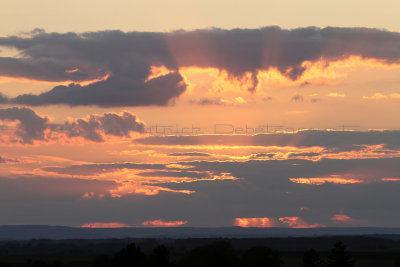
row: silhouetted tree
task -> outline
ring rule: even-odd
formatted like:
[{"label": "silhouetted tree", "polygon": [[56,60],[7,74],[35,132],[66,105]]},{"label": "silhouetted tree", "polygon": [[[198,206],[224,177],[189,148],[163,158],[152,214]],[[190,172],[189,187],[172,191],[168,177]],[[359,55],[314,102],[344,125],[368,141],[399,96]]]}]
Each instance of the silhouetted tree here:
[{"label": "silhouetted tree", "polygon": [[174,266],[170,259],[170,254],[168,248],[167,248],[161,244],[160,246],[158,246],[154,249],[152,254],[150,255],[149,264],[150,267],[169,267]]},{"label": "silhouetted tree", "polygon": [[350,267],[354,265],[355,264],[355,260],[347,253],[346,248],[342,242],[337,242],[332,249],[330,254],[328,257],[328,267]]},{"label": "silhouetted tree", "polygon": [[323,265],[323,263],[319,255],[314,249],[309,249],[311,250],[306,251],[303,256],[303,260],[301,266],[302,267],[322,267]]},{"label": "silhouetted tree", "polygon": [[108,255],[104,254],[101,254],[97,256],[93,259],[93,267],[106,267],[110,266],[110,259]]},{"label": "silhouetted tree", "polygon": [[395,259],[393,265],[393,267],[400,267],[400,255],[398,255]]},{"label": "silhouetted tree", "polygon": [[228,267],[237,266],[237,262],[238,262],[236,254],[232,247],[230,243],[226,242],[215,242],[214,244],[202,246],[194,249],[185,255],[180,263],[181,266],[198,267]]},{"label": "silhouetted tree", "polygon": [[251,248],[245,252],[242,258],[240,265],[242,267],[277,267],[281,266],[283,262],[281,259],[279,252],[273,250],[269,248],[262,246],[259,246]]},{"label": "silhouetted tree", "polygon": [[116,253],[113,259],[113,266],[116,267],[141,267],[146,265],[146,258],[144,253],[142,253],[140,247],[137,246],[133,243],[127,246],[127,247]]}]

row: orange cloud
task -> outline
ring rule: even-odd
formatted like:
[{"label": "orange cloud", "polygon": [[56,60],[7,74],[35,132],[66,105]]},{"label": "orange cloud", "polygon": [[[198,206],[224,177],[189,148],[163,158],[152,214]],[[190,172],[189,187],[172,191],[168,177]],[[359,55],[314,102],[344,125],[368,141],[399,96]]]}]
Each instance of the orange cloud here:
[{"label": "orange cloud", "polygon": [[336,222],[345,222],[351,220],[351,218],[349,216],[341,214],[336,214],[330,219]]},{"label": "orange cloud", "polygon": [[400,178],[381,178],[381,181],[386,182],[400,182]]},{"label": "orange cloud", "polygon": [[371,96],[364,96],[361,98],[368,100],[383,100],[396,99],[400,99],[400,94],[398,93],[385,94],[381,93],[378,92]]},{"label": "orange cloud", "polygon": [[344,98],[346,95],[345,94],[335,93],[329,93],[328,95],[329,97]]},{"label": "orange cloud", "polygon": [[[55,81],[37,80],[28,78],[20,77],[16,77],[0,76],[0,84],[3,83],[8,83],[15,82],[19,83],[40,84],[46,84],[54,86],[61,85],[67,86],[72,83],[74,84],[78,84],[82,86],[86,86],[95,83],[107,80],[110,76],[110,73],[106,73],[105,75],[91,80],[77,81],[68,80],[64,81]],[[64,71],[67,73],[73,73],[79,71],[78,69],[72,69],[74,70],[70,70]]]},{"label": "orange cloud", "polygon": [[277,226],[276,221],[277,220],[266,217],[263,217],[261,218],[235,218],[234,223],[235,226],[246,227],[275,227]]},{"label": "orange cloud", "polygon": [[180,226],[186,224],[187,224],[188,221],[164,221],[160,219],[156,220],[154,220],[142,222],[141,225],[141,226],[148,227],[173,227]]},{"label": "orange cloud", "polygon": [[288,224],[290,228],[312,228],[321,227],[325,227],[325,225],[319,224],[311,224],[296,216],[292,216],[294,217],[283,217],[279,218],[279,220],[281,223]]},{"label": "orange cloud", "polygon": [[330,218],[333,222],[339,224],[344,224],[359,225],[363,222],[362,221],[352,218],[349,216],[342,214],[335,214],[334,216]]},{"label": "orange cloud", "polygon": [[165,67],[166,66],[160,65],[162,66],[151,66],[150,70],[150,74],[145,81],[147,82],[148,81],[152,79],[160,77],[168,74],[172,72],[172,71]]},{"label": "orange cloud", "polygon": [[298,217],[292,216],[294,217],[281,217],[277,219],[275,218],[264,217],[258,218],[235,218],[234,223],[235,226],[246,227],[278,227],[282,225],[280,224],[285,224],[292,228],[307,228],[324,227],[324,225],[320,224],[311,224]]},{"label": "orange cloud", "polygon": [[361,183],[364,181],[352,178],[340,177],[336,175],[332,175],[328,177],[308,178],[290,178],[290,181],[296,183],[304,184],[317,185],[321,185],[325,183],[344,184],[348,184]]}]

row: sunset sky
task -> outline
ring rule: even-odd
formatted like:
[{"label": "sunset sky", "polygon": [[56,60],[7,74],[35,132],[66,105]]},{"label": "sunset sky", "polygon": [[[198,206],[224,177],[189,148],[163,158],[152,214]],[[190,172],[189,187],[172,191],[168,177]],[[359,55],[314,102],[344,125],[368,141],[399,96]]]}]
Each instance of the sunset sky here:
[{"label": "sunset sky", "polygon": [[400,223],[400,117],[400,38],[399,1],[319,1],[315,0],[249,1],[101,1],[2,0],[0,13],[0,98],[0,224],[40,224],[90,227],[163,226],[195,226],[290,227],[295,228],[365,226],[399,227]]}]

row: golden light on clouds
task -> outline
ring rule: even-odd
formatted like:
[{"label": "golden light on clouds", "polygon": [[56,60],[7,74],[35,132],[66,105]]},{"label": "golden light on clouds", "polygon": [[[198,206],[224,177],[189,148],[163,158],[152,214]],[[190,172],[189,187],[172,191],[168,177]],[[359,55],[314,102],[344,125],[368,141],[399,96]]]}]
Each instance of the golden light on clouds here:
[{"label": "golden light on clouds", "polygon": [[321,185],[325,183],[342,184],[349,184],[362,183],[363,181],[358,179],[348,178],[335,175],[331,175],[333,176],[324,177],[312,178],[290,178],[290,180],[294,183],[304,184],[315,185]]}]

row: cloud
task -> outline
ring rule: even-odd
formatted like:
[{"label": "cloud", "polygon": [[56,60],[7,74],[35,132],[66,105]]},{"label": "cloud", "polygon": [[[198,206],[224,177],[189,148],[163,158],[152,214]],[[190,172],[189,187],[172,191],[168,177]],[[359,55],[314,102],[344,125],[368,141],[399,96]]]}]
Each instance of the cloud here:
[{"label": "cloud", "polygon": [[[30,36],[16,36],[0,37],[0,45],[17,49],[22,57],[0,57],[0,73],[4,76],[56,82],[73,82],[68,86],[57,86],[47,92],[37,95],[22,95],[10,100],[16,104],[37,105],[64,104],[68,105],[129,106],[165,105],[182,94],[187,89],[179,70],[183,67],[216,68],[225,71],[231,76],[242,78],[250,73],[254,89],[258,84],[256,73],[274,68],[287,77],[293,80],[298,79],[309,66],[303,62],[314,62],[322,60],[328,62],[343,59],[352,56],[359,56],[365,59],[375,59],[386,64],[397,63],[400,58],[400,50],[398,46],[400,34],[376,29],[358,28],[336,28],[332,27],[322,28],[313,27],[285,30],[278,27],[267,27],[258,29],[239,29],[225,30],[216,28],[190,31],[176,31],[167,33],[106,31],[81,33],[47,33],[43,31],[33,31]],[[169,73],[150,79],[152,66],[165,66]],[[81,82],[93,82],[85,86]]]},{"label": "cloud", "polygon": [[127,227],[131,227],[131,226],[124,224],[123,224],[116,222],[105,223],[103,222],[96,222],[92,223],[87,223],[80,226],[80,227],[87,228],[118,228]]},{"label": "cloud", "polygon": [[291,217],[271,218],[266,217],[258,218],[235,218],[234,223],[235,226],[246,227],[285,227],[289,226],[291,228],[309,228],[324,227],[324,225],[318,224],[311,224],[300,218],[296,216]]},{"label": "cloud", "polygon": [[[48,184],[39,190],[28,182],[20,182],[17,190],[11,186],[5,187],[0,183],[0,196],[4,201],[0,201],[0,207],[4,216],[0,216],[0,223],[27,222],[38,224],[42,223],[80,225],[90,222],[119,222],[129,225],[139,225],[143,222],[160,218],[164,221],[175,221],[179,218],[184,218],[188,226],[231,226],[236,218],[263,218],[275,219],[279,225],[293,227],[316,225],[337,226],[336,222],[331,219],[335,214],[343,214],[371,225],[391,227],[397,225],[400,218],[398,211],[400,181],[379,181],[383,177],[399,177],[400,158],[393,159],[323,160],[316,162],[309,160],[292,159],[286,160],[252,160],[243,162],[231,161],[191,161],[178,163],[185,166],[191,166],[190,171],[222,173],[228,173],[239,179],[211,180],[203,179],[183,183],[173,182],[158,184],[163,188],[168,188],[194,191],[194,194],[179,194],[162,190],[157,195],[124,194],[117,198],[103,197],[81,198],[85,192],[93,192],[97,195],[107,192],[115,183],[97,189],[92,180],[88,180],[85,184],[74,182],[76,186],[71,196],[77,199],[72,203],[63,200],[64,195],[57,195],[60,187],[71,188],[66,184],[61,183],[56,186]],[[358,174],[359,178],[367,182],[352,184],[342,184],[326,183],[319,185],[298,184],[290,181],[290,177],[325,177],[331,174]],[[47,200],[50,196],[53,201],[41,201],[40,194],[44,194]],[[24,187],[29,193],[29,198],[22,191]],[[21,205],[19,204],[26,199],[30,200]],[[98,169],[108,165],[98,165]],[[278,218],[286,218],[283,223]],[[258,219],[254,223],[263,221]],[[132,177],[130,181],[137,180]],[[308,208],[300,211],[304,207]]]},{"label": "cloud", "polygon": [[370,100],[383,100],[396,99],[400,99],[400,94],[398,93],[385,94],[381,93],[375,93],[374,95],[370,96],[364,96],[361,98],[365,99]]},{"label": "cloud", "polygon": [[185,157],[208,157],[212,155],[207,153],[201,152],[175,152],[177,153],[172,153],[168,154],[168,156]]},{"label": "cloud", "polygon": [[149,80],[145,82],[128,77],[118,77],[112,76],[106,80],[88,85],[84,86],[77,84],[71,84],[68,86],[58,86],[47,92],[37,95],[27,94],[19,96],[11,100],[12,103],[36,106],[41,105],[64,104],[71,106],[86,105],[96,105],[104,107],[123,106],[128,106],[167,105],[171,99],[177,97],[185,91],[186,87],[180,74],[175,72]]},{"label": "cloud", "polygon": [[246,227],[278,227],[278,223],[277,222],[274,218],[263,217],[261,218],[235,218],[233,225],[235,226]]},{"label": "cloud", "polygon": [[311,224],[296,216],[291,216],[293,217],[285,217],[279,218],[279,221],[282,223],[287,224],[292,228],[309,228],[324,227],[324,225],[320,224]]},{"label": "cloud", "polygon": [[15,178],[11,179],[5,178],[0,178],[0,199],[6,202],[26,200],[38,201],[43,199],[47,200],[72,199],[79,199],[83,198],[85,194],[90,194],[94,197],[110,196],[109,191],[118,187],[119,184],[113,181],[104,181],[73,178],[63,178],[41,177],[30,177],[26,178],[22,177],[20,178]]},{"label": "cloud", "polygon": [[[250,226],[273,225],[275,221],[291,227],[320,227],[324,225],[332,226],[337,223],[331,220],[332,216],[342,211],[349,216],[358,218],[369,225],[393,225],[399,218],[396,204],[399,199],[397,192],[400,185],[399,181],[383,182],[379,178],[396,176],[399,171],[399,158],[394,159],[338,160],[323,160],[316,162],[305,160],[262,160],[239,162],[216,162],[206,161],[185,163],[195,167],[194,170],[201,171],[209,170],[221,172],[229,172],[238,180],[226,180],[214,181],[200,180],[188,183],[167,183],[159,185],[177,190],[191,190],[197,192],[185,198],[188,204],[182,205],[175,203],[177,209],[192,221],[210,222],[205,217],[228,224],[228,218],[231,218],[230,224],[237,218],[251,218],[240,222]],[[325,183],[320,185],[297,184],[290,181],[290,177],[314,177],[325,176],[339,173],[353,174],[365,182],[360,183],[346,184]],[[190,212],[188,205],[195,207],[195,212]],[[301,207],[309,207],[302,210],[302,215],[297,215]],[[202,207],[213,207],[210,211]]]},{"label": "cloud", "polygon": [[45,134],[44,132],[48,126],[49,119],[47,117],[43,117],[39,115],[32,110],[28,108],[15,108],[0,109],[0,120],[5,121],[19,121],[14,134],[18,139],[18,141],[24,144],[33,144],[34,140],[45,140]]},{"label": "cloud", "polygon": [[69,138],[76,137],[82,137],[85,139],[96,142],[104,142],[104,135],[123,137],[130,137],[132,132],[144,133],[144,123],[140,122],[134,114],[127,112],[123,112],[119,114],[113,113],[105,113],[101,115],[90,115],[89,117],[82,119],[74,119],[58,125],[52,125],[52,129],[57,132],[65,133]]},{"label": "cloud", "polygon": [[103,164],[94,164],[74,165],[66,167],[44,167],[43,170],[60,174],[90,176],[103,173],[110,172],[121,169],[144,170],[153,169],[151,170],[164,169],[177,170],[174,168],[169,168],[164,164],[156,164],[134,163],[105,163]]},{"label": "cloud", "polygon": [[168,170],[164,171],[149,171],[136,174],[139,176],[146,177],[173,177],[171,178],[180,177],[191,178],[204,179],[208,179],[213,177],[210,172],[187,171],[182,171],[184,170],[179,171],[171,170]]},{"label": "cloud", "polygon": [[228,102],[227,100],[217,97],[213,98],[202,98],[196,102],[194,103],[197,103],[201,105],[224,105],[229,104],[229,100]]},{"label": "cloud", "polygon": [[9,102],[9,98],[4,95],[1,93],[0,94],[0,104],[5,104]]},{"label": "cloud", "polygon": [[294,101],[303,101],[304,99],[302,95],[297,93],[296,95],[295,93],[294,97],[293,95],[291,99]]},{"label": "cloud", "polygon": [[[315,130],[304,130],[293,133],[274,133],[277,128],[262,126],[262,131],[267,134],[245,135],[239,135],[221,134],[193,136],[154,136],[135,139],[134,143],[145,145],[188,145],[197,146],[218,145],[231,146],[229,145],[240,146],[283,146],[306,147],[312,147],[317,146],[326,148],[333,152],[356,150],[360,149],[362,145],[382,145],[388,149],[395,149],[400,148],[400,131],[395,130],[391,131],[367,131]],[[280,131],[285,130],[285,127],[279,127]]]},{"label": "cloud", "polygon": [[165,221],[158,219],[159,220],[154,220],[142,222],[141,226],[146,227],[175,227],[180,226],[188,223],[186,222],[188,221]]},{"label": "cloud", "polygon": [[336,93],[329,93],[328,96],[330,97],[339,98],[343,98],[347,95],[344,94]]},{"label": "cloud", "polygon": [[48,141],[52,138],[54,138],[54,134],[63,134],[70,138],[79,137],[96,142],[104,142],[104,136],[130,137],[133,132],[144,133],[144,123],[138,120],[137,116],[129,112],[123,112],[119,114],[113,113],[105,113],[100,115],[96,114],[80,119],[70,119],[63,123],[59,124],[50,123],[49,118],[38,114],[33,110],[29,108],[22,108],[15,107],[6,109],[0,109],[0,121],[19,121],[12,136],[10,137],[12,142],[19,142],[23,144],[32,144],[36,141]]}]

